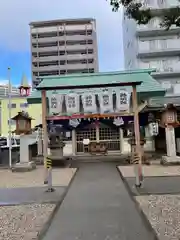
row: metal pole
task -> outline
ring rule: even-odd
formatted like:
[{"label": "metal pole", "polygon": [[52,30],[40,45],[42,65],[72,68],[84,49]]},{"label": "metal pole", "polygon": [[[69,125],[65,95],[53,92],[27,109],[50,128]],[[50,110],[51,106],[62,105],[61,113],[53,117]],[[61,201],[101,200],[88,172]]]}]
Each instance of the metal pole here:
[{"label": "metal pole", "polygon": [[9,99],[8,103],[9,119],[8,123],[9,129],[8,133],[9,147],[9,167],[11,170],[12,166],[12,144],[11,139],[12,138],[11,134],[12,136],[11,131],[12,131],[11,124],[11,106],[12,108],[11,104],[12,106],[11,90],[11,70],[12,69],[8,68],[8,101]]}]

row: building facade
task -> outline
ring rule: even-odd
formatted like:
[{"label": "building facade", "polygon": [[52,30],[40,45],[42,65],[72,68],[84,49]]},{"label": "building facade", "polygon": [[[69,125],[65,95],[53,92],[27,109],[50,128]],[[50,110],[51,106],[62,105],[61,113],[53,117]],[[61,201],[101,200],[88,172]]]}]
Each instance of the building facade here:
[{"label": "building facade", "polygon": [[[9,85],[7,84],[3,84],[5,85],[0,85],[0,98],[3,98],[8,96],[9,90]],[[14,95],[19,95],[19,91],[18,87],[12,86],[11,89],[11,94]]]},{"label": "building facade", "polygon": [[31,52],[32,70],[32,75],[33,87],[37,86],[41,80],[43,76],[68,74],[85,73],[92,73],[98,71],[98,57],[97,48],[96,25],[96,21],[93,19],[70,19],[66,20],[58,20],[35,22],[30,23]]},{"label": "building facade", "polygon": [[[32,127],[34,127],[42,122],[41,116],[42,108],[41,103],[33,104],[29,104],[27,103],[27,99],[26,97],[16,96],[12,96],[11,101],[11,117],[17,116],[18,112],[24,111],[28,112],[31,117],[33,118],[32,123]],[[8,136],[9,126],[9,100],[8,98],[5,98],[1,99],[1,112],[2,114],[0,115],[1,131],[1,135],[4,136]],[[11,120],[11,130],[14,131],[16,127],[16,124],[14,120]]]},{"label": "building facade", "polygon": [[180,83],[179,79],[180,75],[180,29],[173,25],[169,31],[160,28],[161,15],[163,9],[178,6],[180,6],[180,2],[177,0],[144,0],[143,2],[144,6],[150,7],[152,12],[155,17],[150,20],[149,24],[145,25],[137,25],[134,21],[129,19],[124,15],[122,20],[123,32],[124,59],[124,65],[125,69],[136,69],[155,68],[156,72],[153,73],[153,77],[160,82],[165,89],[167,89],[167,94],[173,95],[180,94]]}]

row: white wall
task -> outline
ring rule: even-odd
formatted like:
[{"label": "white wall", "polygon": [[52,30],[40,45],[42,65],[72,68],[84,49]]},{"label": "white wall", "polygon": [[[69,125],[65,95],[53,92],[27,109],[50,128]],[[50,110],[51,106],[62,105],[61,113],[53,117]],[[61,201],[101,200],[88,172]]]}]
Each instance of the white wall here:
[{"label": "white wall", "polygon": [[180,49],[180,39],[178,35],[173,35],[175,36],[159,36],[143,38],[138,38],[138,51],[141,52],[150,52],[158,50],[175,49]]},{"label": "white wall", "polygon": [[139,59],[137,60],[138,64],[138,68],[142,69],[151,68],[156,68],[157,72],[180,72],[180,57],[164,57],[160,58],[155,58]]},{"label": "white wall", "polygon": [[136,24],[134,20],[130,19],[129,19],[125,16],[125,12],[123,12],[122,22],[123,34],[123,41],[124,59],[124,68],[127,69],[133,69],[137,68],[137,63],[136,59],[137,53],[138,47],[137,49],[136,32]]},{"label": "white wall", "polygon": [[179,6],[179,1],[177,0],[141,0],[141,1],[145,7],[149,7],[153,9],[165,8]]}]

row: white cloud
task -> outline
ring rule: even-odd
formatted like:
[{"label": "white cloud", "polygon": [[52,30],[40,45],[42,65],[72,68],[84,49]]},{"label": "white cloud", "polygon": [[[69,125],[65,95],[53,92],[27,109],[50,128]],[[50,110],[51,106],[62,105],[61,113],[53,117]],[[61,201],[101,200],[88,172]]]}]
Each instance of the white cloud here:
[{"label": "white cloud", "polygon": [[120,12],[116,13],[112,12],[111,8],[109,4],[106,0],[25,0],[7,0],[1,2],[0,11],[0,40],[0,47],[11,49],[11,51],[23,51],[30,50],[29,35],[29,24],[31,21],[69,18],[94,17],[97,21],[97,29],[99,48],[100,55],[106,54],[110,58],[114,59],[113,62],[119,62],[116,65],[120,64],[122,54],[120,52],[122,48],[121,43],[121,16]]},{"label": "white cloud", "polygon": [[8,84],[8,80],[1,80],[0,78],[0,85],[7,85]]},{"label": "white cloud", "polygon": [[[9,84],[9,80],[1,79],[0,80],[0,86],[3,86],[1,85],[6,86]],[[18,84],[13,84],[14,87],[19,87],[20,83]],[[31,80],[28,80],[29,85],[31,86],[32,83]]]}]

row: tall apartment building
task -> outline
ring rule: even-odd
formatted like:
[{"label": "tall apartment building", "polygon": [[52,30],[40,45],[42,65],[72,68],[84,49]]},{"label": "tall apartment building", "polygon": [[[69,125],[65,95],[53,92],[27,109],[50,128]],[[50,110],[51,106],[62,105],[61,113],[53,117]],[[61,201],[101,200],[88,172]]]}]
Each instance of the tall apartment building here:
[{"label": "tall apartment building", "polygon": [[162,83],[162,86],[168,89],[166,93],[173,94],[180,94],[180,29],[173,25],[169,31],[162,29],[159,24],[161,19],[162,10],[166,8],[172,8],[170,7],[180,6],[180,2],[177,0],[143,0],[144,7],[150,7],[154,17],[147,25],[137,25],[134,21],[129,19],[124,15],[122,20],[123,32],[124,61],[124,66],[126,69],[145,68],[155,68],[156,72],[153,75],[155,79]]},{"label": "tall apartment building", "polygon": [[[9,93],[9,85],[7,84],[3,84],[5,85],[0,85],[0,99],[3,98],[7,98]],[[19,90],[19,88],[14,86],[12,86],[11,89],[11,95],[14,96],[19,96],[20,95]]]},{"label": "tall apartment building", "polygon": [[46,21],[34,22],[30,23],[31,50],[32,60],[32,76],[33,86],[37,86],[41,80],[42,76],[54,75],[84,73],[90,73],[98,71],[98,59],[97,46],[96,25],[96,21],[93,19],[69,19],[67,20],[58,20]]}]

